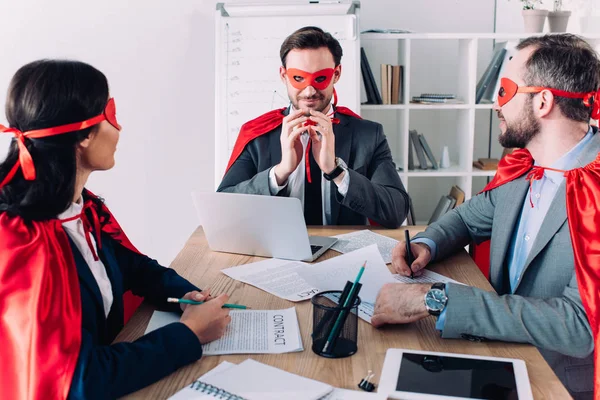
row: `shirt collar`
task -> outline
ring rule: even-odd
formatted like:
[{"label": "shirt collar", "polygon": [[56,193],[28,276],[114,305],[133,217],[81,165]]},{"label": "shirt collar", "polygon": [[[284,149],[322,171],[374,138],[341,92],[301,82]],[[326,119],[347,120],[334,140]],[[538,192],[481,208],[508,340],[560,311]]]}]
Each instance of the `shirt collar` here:
[{"label": "shirt collar", "polygon": [[83,202],[81,197],[77,202],[72,202],[69,206],[63,213],[59,214],[57,218],[60,220],[71,218],[75,216],[80,215],[82,212],[83,206]]},{"label": "shirt collar", "polygon": [[[593,137],[593,131],[591,126],[584,138],[571,149],[552,164],[550,168],[562,170],[569,170],[579,167],[578,163],[579,157],[587,145]],[[561,181],[564,177],[564,173],[550,170],[544,170],[545,176],[554,183]],[[535,165],[539,165],[536,162]]]}]

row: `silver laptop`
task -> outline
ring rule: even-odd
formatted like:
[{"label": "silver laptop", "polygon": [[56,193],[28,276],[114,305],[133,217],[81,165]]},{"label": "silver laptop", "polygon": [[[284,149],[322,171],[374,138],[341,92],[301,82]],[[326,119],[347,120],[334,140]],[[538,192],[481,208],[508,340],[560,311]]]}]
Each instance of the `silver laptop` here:
[{"label": "silver laptop", "polygon": [[338,239],[330,237],[308,236],[300,200],[296,198],[256,195],[206,192],[194,192],[192,194],[199,219],[211,250],[217,251],[304,261],[314,261],[335,243]]}]

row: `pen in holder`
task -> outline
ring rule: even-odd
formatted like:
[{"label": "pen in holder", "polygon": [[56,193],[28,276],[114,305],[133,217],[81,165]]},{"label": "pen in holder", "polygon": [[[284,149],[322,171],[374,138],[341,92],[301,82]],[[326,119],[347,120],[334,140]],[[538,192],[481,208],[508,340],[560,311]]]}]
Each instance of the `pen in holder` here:
[{"label": "pen in holder", "polygon": [[328,291],[319,293],[311,299],[313,306],[313,331],[312,336],[313,340],[312,351],[319,355],[330,358],[347,357],[357,352],[357,345],[358,307],[360,303],[358,293],[362,285],[357,283],[352,294],[352,282],[347,282],[343,291]]}]

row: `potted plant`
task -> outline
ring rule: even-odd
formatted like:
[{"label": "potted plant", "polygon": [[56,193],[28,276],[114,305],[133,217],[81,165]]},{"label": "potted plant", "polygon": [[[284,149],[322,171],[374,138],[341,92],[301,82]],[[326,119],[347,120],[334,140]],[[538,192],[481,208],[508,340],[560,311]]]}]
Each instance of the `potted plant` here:
[{"label": "potted plant", "polygon": [[540,0],[520,0],[523,4],[522,16],[523,14],[525,33],[537,33],[542,32],[544,27],[546,18],[548,14],[548,10],[535,9],[535,4],[540,4],[543,2]]},{"label": "potted plant", "polygon": [[569,18],[571,14],[571,11],[562,10],[563,0],[554,0],[554,9],[548,13],[549,28],[550,32],[566,32]]}]

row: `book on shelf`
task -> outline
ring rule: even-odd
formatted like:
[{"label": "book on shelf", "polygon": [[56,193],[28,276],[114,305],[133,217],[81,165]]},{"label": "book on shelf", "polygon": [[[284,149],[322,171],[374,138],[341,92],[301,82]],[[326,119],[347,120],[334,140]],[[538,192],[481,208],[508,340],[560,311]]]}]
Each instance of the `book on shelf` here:
[{"label": "book on shelf", "polygon": [[392,82],[392,65],[388,64],[386,66],[387,79],[388,83],[388,98],[387,96],[388,103],[386,104],[394,104],[396,103],[392,103],[392,89],[393,91]]},{"label": "book on shelf", "polygon": [[429,104],[464,104],[463,100],[456,98],[447,98],[441,97],[443,98],[429,97],[417,96],[413,96],[410,103]]},{"label": "book on shelf", "polygon": [[402,99],[403,68],[400,65],[380,64],[381,77],[382,99],[382,104],[400,104]]},{"label": "book on shelf", "polygon": [[391,104],[400,104],[402,99],[402,91],[403,71],[403,67],[400,65],[392,65],[392,77],[391,86],[392,90],[391,99]]},{"label": "book on shelf", "polygon": [[507,53],[503,43],[497,43],[494,49],[491,60],[477,84],[476,89],[476,96],[475,103],[479,104],[482,100],[489,86],[495,86],[495,83],[498,78],[499,71],[505,55]]},{"label": "book on shelf", "polygon": [[495,158],[479,158],[479,159],[473,162],[473,166],[476,168],[483,170],[495,170],[497,169],[499,160]]},{"label": "book on shelf", "polygon": [[420,143],[424,150],[425,154],[431,163],[434,170],[438,170],[438,165],[437,161],[434,156],[432,151],[427,142],[423,134],[419,134],[419,139]]},{"label": "book on shelf", "polygon": [[361,46],[361,71],[363,78],[364,83],[367,96],[367,104],[382,104],[382,99],[374,78],[365,50]]},{"label": "book on shelf", "polygon": [[459,186],[455,185],[451,188],[449,195],[442,195],[436,207],[429,220],[428,225],[436,221],[449,211],[455,208],[464,203],[465,197],[465,193]]},{"label": "book on shelf", "polygon": [[416,155],[420,165],[420,169],[427,170],[428,168],[427,162],[425,156],[424,150],[419,139],[418,131],[414,130],[409,130],[409,134],[412,140],[412,143],[415,149]]},{"label": "book on shelf", "polygon": [[417,97],[423,98],[442,99],[456,99],[456,95],[455,94],[447,93],[423,93]]},{"label": "book on shelf", "polygon": [[447,212],[453,208],[456,203],[456,199],[448,195],[442,195],[435,209],[428,222],[428,225],[436,221],[440,218]]},{"label": "book on shelf", "polygon": [[425,170],[429,168],[428,159],[431,164],[431,169],[437,170],[439,166],[435,157],[424,135],[419,133],[415,130],[409,130],[409,137],[408,160],[408,170],[414,170],[415,166],[413,152],[413,147],[416,154],[417,159],[419,163],[419,168]]},{"label": "book on shelf", "polygon": [[459,186],[455,185],[451,188],[449,195],[452,197],[456,199],[456,200],[454,208],[455,208],[464,203],[465,197],[465,193]]},{"label": "book on shelf", "polygon": [[388,82],[387,64],[381,64],[380,67],[381,80],[382,96],[382,104],[386,104],[384,105],[390,104],[389,98],[389,94],[390,86]]}]

